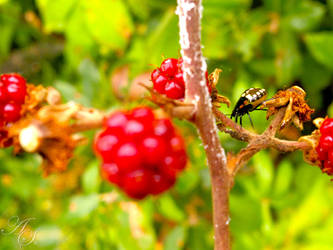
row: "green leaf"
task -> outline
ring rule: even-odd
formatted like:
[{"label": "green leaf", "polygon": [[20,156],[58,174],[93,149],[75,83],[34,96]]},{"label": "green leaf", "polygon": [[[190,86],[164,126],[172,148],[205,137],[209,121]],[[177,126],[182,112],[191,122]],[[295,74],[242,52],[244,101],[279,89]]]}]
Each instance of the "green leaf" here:
[{"label": "green leaf", "polygon": [[59,32],[63,31],[66,26],[68,18],[70,17],[71,12],[75,7],[76,2],[77,4],[77,0],[37,0],[37,5],[42,14],[43,19],[44,23],[44,27],[47,32],[52,32],[56,31]]},{"label": "green leaf", "polygon": [[281,196],[279,195],[283,195],[288,192],[289,189],[292,181],[293,175],[293,168],[290,162],[286,160],[285,160],[281,162],[277,168],[277,172],[274,184],[274,195]]},{"label": "green leaf", "polygon": [[185,242],[187,234],[187,228],[183,226],[177,226],[168,234],[164,242],[164,250],[178,250],[183,249]]},{"label": "green leaf", "polygon": [[74,219],[82,219],[86,217],[98,206],[99,202],[99,196],[96,194],[92,194],[90,195],[79,195],[72,198],[70,202],[69,208],[68,217]]},{"label": "green leaf", "polygon": [[330,16],[331,20],[333,20],[333,0],[327,0],[328,8],[328,9]]},{"label": "green leaf", "polygon": [[134,28],[131,17],[128,11],[126,6],[122,0],[104,0],[92,1],[84,0],[85,14],[85,20],[88,28],[93,37],[94,37],[101,46],[102,52],[107,52],[110,50],[118,50],[122,51],[126,47],[131,36],[133,32]]},{"label": "green leaf", "polygon": [[151,31],[147,40],[146,51],[149,51],[149,60],[151,64],[155,65],[159,65],[162,60],[162,56],[169,57],[177,57],[179,54],[179,46],[178,23],[178,19],[174,12],[174,8],[166,10],[158,26]]},{"label": "green leaf", "polygon": [[53,225],[41,225],[43,226],[39,226],[35,231],[36,233],[36,237],[33,243],[38,245],[41,246],[48,246],[56,244],[58,244],[62,241],[63,241],[65,237],[61,230],[57,227]]},{"label": "green leaf", "polygon": [[187,194],[193,190],[197,185],[199,181],[200,177],[197,172],[191,169],[188,169],[188,170],[181,174],[177,180],[176,187],[178,193],[183,194]]},{"label": "green leaf", "polygon": [[265,151],[262,151],[258,153],[253,157],[253,162],[256,173],[256,177],[258,182],[258,187],[264,194],[268,194],[271,188],[273,177],[273,171],[274,171],[271,159]]},{"label": "green leaf", "polygon": [[333,41],[333,32],[321,32],[319,33],[314,33],[306,35],[305,38],[306,45],[308,46],[309,50],[316,60],[324,65],[330,69],[333,70],[333,45],[332,47]]},{"label": "green leaf", "polygon": [[270,202],[267,198],[266,200],[264,199],[261,203],[261,216],[262,218],[261,229],[263,233],[266,237],[269,237],[272,232],[273,222],[272,214],[271,211],[270,206]]},{"label": "green leaf", "polygon": [[306,229],[319,223],[325,214],[328,208],[328,204],[325,201],[325,196],[326,189],[324,185],[324,179],[317,179],[316,181],[311,183],[311,188],[308,184],[308,189],[307,196],[304,200],[294,212],[292,217],[288,223],[287,237],[296,237],[306,230]]},{"label": "green leaf", "polygon": [[333,117],[333,102],[329,105],[328,110],[328,115],[329,117]]},{"label": "green leaf", "polygon": [[273,59],[267,59],[269,58],[261,59],[255,58],[255,59],[251,61],[248,65],[250,69],[261,76],[267,77],[269,76],[273,76],[275,72],[274,66],[275,67]]},{"label": "green leaf", "polygon": [[164,194],[166,195],[161,196],[158,201],[158,210],[162,215],[171,220],[178,222],[180,222],[184,220],[185,216],[184,212],[178,207],[173,198],[168,194]]},{"label": "green leaf", "polygon": [[300,52],[298,46],[298,41],[296,35],[286,28],[288,27],[283,27],[283,28],[277,37],[275,41],[276,53],[276,59],[275,64],[277,83],[281,86],[288,84],[296,78],[301,71],[301,66],[302,60]]},{"label": "green leaf", "polygon": [[[322,99],[321,92],[324,88],[329,86],[332,75],[332,71],[323,66],[319,63],[310,55],[305,55],[303,62],[303,68],[301,76],[301,80],[304,86],[305,91],[307,92],[308,102],[311,107],[320,107],[322,104]],[[316,86],[315,88],[312,86]]]},{"label": "green leaf", "polygon": [[99,162],[96,160],[89,164],[82,177],[82,185],[85,192],[86,193],[93,193],[98,192],[101,182],[99,167]]},{"label": "green leaf", "polygon": [[99,71],[97,67],[93,62],[93,61],[89,59],[85,59],[80,63],[78,71],[79,71],[82,81],[83,95],[89,99],[89,104],[88,104],[90,107],[94,99],[98,94],[100,82],[100,75]]},{"label": "green leaf", "polygon": [[285,16],[285,21],[289,23],[289,24],[294,30],[303,32],[306,31],[310,31],[316,28],[320,23],[325,13],[325,10],[324,5],[318,2],[308,1],[299,1],[297,5],[292,9],[290,14],[286,17]]},{"label": "green leaf", "polygon": [[18,20],[20,16],[20,11],[19,6],[5,4],[0,10],[0,28],[1,32],[0,47],[0,60],[1,60],[7,56],[10,51],[14,36],[16,27],[19,23]]},{"label": "green leaf", "polygon": [[[92,48],[94,47],[95,43],[90,33],[89,34],[84,14],[84,7],[79,4],[75,10],[74,10],[72,15],[65,28],[65,33],[67,41],[65,46],[67,58],[71,65],[76,68],[82,60],[84,58],[92,54]],[[86,32],[82,32],[83,29]]]},{"label": "green leaf", "polygon": [[205,0],[204,2],[203,0],[204,11],[206,11],[210,13],[208,14],[212,14],[212,12],[219,13],[217,12],[221,13],[221,11],[238,11],[250,7],[251,3],[251,1],[249,0]]}]

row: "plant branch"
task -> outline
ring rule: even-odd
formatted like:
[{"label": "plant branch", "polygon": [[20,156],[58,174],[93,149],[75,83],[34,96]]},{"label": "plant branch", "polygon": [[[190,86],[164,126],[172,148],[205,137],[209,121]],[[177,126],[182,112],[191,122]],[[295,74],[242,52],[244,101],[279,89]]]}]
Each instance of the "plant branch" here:
[{"label": "plant branch", "polygon": [[189,103],[193,103],[195,113],[193,121],[197,127],[205,149],[208,161],[212,183],[213,215],[213,221],[215,233],[215,250],[226,250],[230,249],[229,216],[229,194],[231,179],[227,167],[225,152],[221,146],[218,135],[214,116],[212,112],[212,106],[208,89],[206,86],[205,73],[207,67],[201,51],[201,33],[200,26],[202,6],[200,0],[178,0],[177,14],[179,15],[180,37],[181,50],[183,61],[183,69],[186,88],[185,93],[185,102]]},{"label": "plant branch", "polygon": [[250,143],[244,148],[235,156],[229,156],[234,159],[229,161],[228,167],[233,177],[237,174],[238,170],[252,158],[252,156],[261,150],[268,148],[273,148],[283,152],[294,151],[299,149],[304,150],[311,148],[308,142],[291,141],[279,139],[275,137],[276,133],[280,127],[284,117],[287,110],[285,107],[280,108],[267,128],[262,134],[257,134],[249,131],[243,128],[233,121],[227,117],[216,108],[214,106],[213,110],[215,117],[222,123],[218,125],[220,130],[229,134],[234,138],[243,141]]}]

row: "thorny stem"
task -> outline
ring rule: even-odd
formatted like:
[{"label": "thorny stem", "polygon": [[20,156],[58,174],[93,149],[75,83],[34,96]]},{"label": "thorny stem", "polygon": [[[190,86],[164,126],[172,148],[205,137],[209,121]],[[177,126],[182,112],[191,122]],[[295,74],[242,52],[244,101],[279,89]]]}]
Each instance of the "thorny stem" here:
[{"label": "thorny stem", "polygon": [[178,0],[177,14],[179,15],[180,37],[181,51],[183,59],[183,69],[186,86],[185,98],[185,102],[194,104],[195,114],[193,121],[197,128],[204,145],[208,161],[212,183],[213,215],[213,221],[215,232],[215,250],[226,250],[230,249],[229,216],[229,194],[231,179],[228,171],[225,153],[219,141],[218,133],[214,116],[212,112],[212,106],[208,90],[205,79],[206,63],[202,55],[201,48],[201,44],[200,23],[202,6],[200,0]]}]

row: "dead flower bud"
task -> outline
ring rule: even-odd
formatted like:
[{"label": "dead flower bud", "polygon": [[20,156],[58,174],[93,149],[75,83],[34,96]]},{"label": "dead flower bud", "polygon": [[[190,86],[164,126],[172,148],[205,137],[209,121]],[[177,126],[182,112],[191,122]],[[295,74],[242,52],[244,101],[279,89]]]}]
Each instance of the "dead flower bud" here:
[{"label": "dead flower bud", "polygon": [[28,127],[22,129],[19,134],[19,142],[22,148],[27,152],[35,152],[39,147],[41,142],[41,138],[42,136],[40,131],[37,127],[33,125],[29,125]]},{"label": "dead flower bud", "polygon": [[267,119],[271,116],[275,114],[282,107],[287,106],[285,114],[280,126],[280,130],[289,125],[291,121],[295,126],[302,130],[303,128],[303,122],[311,120],[311,114],[315,111],[309,107],[305,100],[306,93],[303,89],[297,86],[293,86],[286,90],[280,91],[276,94],[270,99],[262,103],[261,108],[268,108],[266,117]]},{"label": "dead flower bud", "polygon": [[54,172],[58,172],[66,170],[68,163],[73,155],[74,149],[85,141],[77,132],[85,130],[85,128],[95,128],[100,126],[104,118],[104,114],[72,102],[66,104],[52,105],[45,105],[38,109],[35,113],[30,115],[19,121],[10,129],[11,135],[14,140],[15,153],[23,149],[28,152],[38,152],[43,159],[42,167],[43,171],[46,176]]},{"label": "dead flower bud", "polygon": [[216,68],[208,77],[209,86],[211,87],[211,97],[213,105],[217,107],[220,107],[221,102],[222,103],[227,105],[227,107],[230,107],[231,102],[230,101],[228,98],[219,94],[218,93],[216,86],[217,86],[219,79],[219,75],[222,71],[223,70]]}]

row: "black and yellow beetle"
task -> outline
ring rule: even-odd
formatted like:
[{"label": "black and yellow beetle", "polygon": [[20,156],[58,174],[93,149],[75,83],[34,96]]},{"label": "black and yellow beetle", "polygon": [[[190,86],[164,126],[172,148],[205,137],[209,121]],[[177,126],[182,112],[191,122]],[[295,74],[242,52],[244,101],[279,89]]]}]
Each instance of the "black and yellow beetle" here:
[{"label": "black and yellow beetle", "polygon": [[236,104],[235,107],[232,112],[231,117],[231,118],[235,117],[236,124],[239,116],[240,118],[240,124],[242,127],[242,116],[246,114],[248,115],[252,126],[253,128],[253,123],[250,116],[249,112],[256,110],[259,105],[266,99],[267,95],[267,93],[265,89],[259,88],[251,88],[244,91],[239,99]]}]

